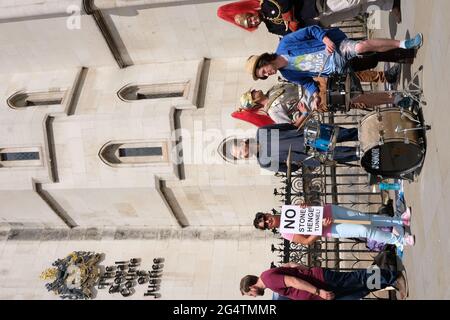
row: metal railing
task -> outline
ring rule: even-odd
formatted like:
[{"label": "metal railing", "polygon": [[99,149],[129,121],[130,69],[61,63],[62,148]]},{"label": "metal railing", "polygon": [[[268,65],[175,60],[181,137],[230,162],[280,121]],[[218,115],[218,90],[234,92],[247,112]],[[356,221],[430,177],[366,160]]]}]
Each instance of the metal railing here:
[{"label": "metal railing", "polygon": [[[335,204],[370,213],[376,213],[383,202],[382,193],[372,191],[368,179],[368,174],[360,167],[348,167],[344,165],[323,165],[317,168],[302,167],[299,171],[292,174],[290,179],[284,174],[277,174],[281,179],[282,186],[274,190],[274,195],[280,198],[280,202],[287,205],[305,203],[313,205]],[[358,239],[329,239],[323,238],[310,245],[296,244],[280,238],[277,244],[272,244],[271,251],[278,255],[278,264],[289,262],[298,262],[310,267],[323,267],[343,271],[348,271],[358,268],[366,268],[373,264],[374,258],[380,252],[373,252],[368,249],[365,242]],[[321,115],[321,121],[325,123],[331,123],[343,126],[357,126],[359,122],[367,113],[361,110],[352,110],[346,115],[327,113]],[[395,294],[380,294],[371,294],[368,299],[387,299],[390,295],[394,298]],[[272,268],[277,265],[272,261]]]}]

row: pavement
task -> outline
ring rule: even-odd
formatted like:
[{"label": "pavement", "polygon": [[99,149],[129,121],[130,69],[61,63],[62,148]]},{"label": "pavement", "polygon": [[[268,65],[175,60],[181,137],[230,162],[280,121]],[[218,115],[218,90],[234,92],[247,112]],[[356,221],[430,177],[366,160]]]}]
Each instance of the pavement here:
[{"label": "pavement", "polygon": [[402,23],[397,26],[388,12],[381,15],[383,29],[375,31],[375,37],[403,39],[407,37],[412,37],[418,32],[422,32],[424,36],[424,46],[419,50],[415,63],[411,66],[404,66],[402,74],[402,85],[406,84],[419,67],[423,65],[423,70],[418,79],[424,90],[424,96],[427,104],[424,108],[425,122],[433,127],[427,134],[428,143],[426,161],[422,172],[416,183],[405,183],[405,196],[408,205],[412,207],[412,231],[416,236],[416,247],[406,248],[403,261],[407,271],[410,293],[409,299],[450,299],[450,239],[446,236],[450,223],[450,195],[446,191],[450,189],[450,150],[447,146],[450,136],[450,109],[448,101],[450,100],[450,68],[448,64],[450,60],[450,0],[402,0]]}]

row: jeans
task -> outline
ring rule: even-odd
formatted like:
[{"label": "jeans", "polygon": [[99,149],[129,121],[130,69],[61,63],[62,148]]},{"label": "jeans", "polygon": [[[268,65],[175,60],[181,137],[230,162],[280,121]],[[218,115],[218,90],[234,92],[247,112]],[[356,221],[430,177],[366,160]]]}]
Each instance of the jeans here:
[{"label": "jeans", "polygon": [[326,290],[334,292],[336,300],[358,300],[368,295],[372,291],[380,290],[389,286],[395,285],[398,273],[390,270],[380,269],[380,286],[377,288],[369,289],[367,284],[374,284],[373,278],[375,272],[371,272],[366,269],[356,269],[355,271],[347,272],[341,272],[324,268],[323,276],[324,274],[324,280],[327,286]]},{"label": "jeans", "polygon": [[374,240],[382,243],[399,245],[403,244],[404,238],[401,234],[397,236],[390,232],[386,232],[379,229],[378,227],[401,227],[398,229],[403,229],[403,223],[401,218],[395,217],[389,217],[363,213],[346,208],[334,205],[332,205],[332,213],[333,219],[351,220],[360,221],[371,221],[371,226],[366,225],[350,224],[343,223],[337,224],[333,223],[331,229],[331,236],[334,238],[364,238]]},{"label": "jeans", "polygon": [[[356,147],[339,146],[334,148],[334,158],[338,163],[342,163],[355,161],[359,160],[356,154]],[[339,133],[336,141],[339,143],[340,142],[354,141],[358,141],[358,128],[350,128],[350,129],[339,127]]]}]

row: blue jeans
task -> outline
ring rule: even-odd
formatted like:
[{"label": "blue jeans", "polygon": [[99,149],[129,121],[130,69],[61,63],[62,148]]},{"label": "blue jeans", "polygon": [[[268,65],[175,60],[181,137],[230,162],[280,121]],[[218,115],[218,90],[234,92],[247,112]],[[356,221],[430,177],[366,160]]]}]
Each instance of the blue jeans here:
[{"label": "blue jeans", "polygon": [[[340,163],[350,162],[359,160],[356,154],[356,147],[340,146],[336,146],[334,152],[334,160]],[[358,141],[358,129],[354,128],[346,129],[348,128],[339,127],[339,133],[336,142]]]},{"label": "blue jeans", "polygon": [[327,286],[326,290],[334,292],[336,300],[357,300],[367,296],[370,292],[385,288],[389,286],[395,285],[398,273],[393,271],[382,269],[380,270],[380,287],[375,289],[369,289],[366,283],[373,283],[372,279],[368,279],[374,275],[374,274],[365,269],[356,269],[355,271],[347,272],[341,272],[329,269],[323,269],[324,279]]},{"label": "blue jeans", "polygon": [[370,221],[372,225],[344,224],[346,223],[337,224],[333,223],[331,229],[331,236],[334,238],[364,238],[374,240],[382,243],[399,245],[403,244],[403,236],[401,235],[397,236],[390,232],[386,232],[379,229],[378,227],[399,227],[403,228],[403,223],[400,217],[389,217],[363,213],[346,208],[335,205],[332,205],[332,215],[333,219],[351,220],[360,221]]},{"label": "blue jeans", "polygon": [[356,44],[359,42],[348,39],[344,39],[340,44],[336,44],[336,51],[333,53],[332,57],[334,64],[334,72],[341,74],[347,72],[347,66],[349,61],[357,56],[356,49]]}]

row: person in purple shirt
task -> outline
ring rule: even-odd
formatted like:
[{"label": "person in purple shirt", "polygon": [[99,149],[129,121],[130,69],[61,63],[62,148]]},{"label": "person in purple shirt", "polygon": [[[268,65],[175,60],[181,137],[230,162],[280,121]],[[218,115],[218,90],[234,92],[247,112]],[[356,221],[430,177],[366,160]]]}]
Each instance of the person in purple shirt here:
[{"label": "person in purple shirt", "polygon": [[[254,275],[248,275],[242,278],[240,284],[240,290],[242,295],[255,297],[264,295],[264,291],[268,288],[282,296],[294,300],[356,300],[361,299],[366,296],[371,292],[383,289],[390,286],[395,287],[398,291],[402,300],[407,297],[407,292],[406,281],[402,273],[383,269],[356,269],[350,272],[341,272],[331,269],[318,267],[308,268],[302,265],[291,262],[280,267],[270,269],[265,271],[258,277]],[[378,282],[378,286],[374,285]]]}]

